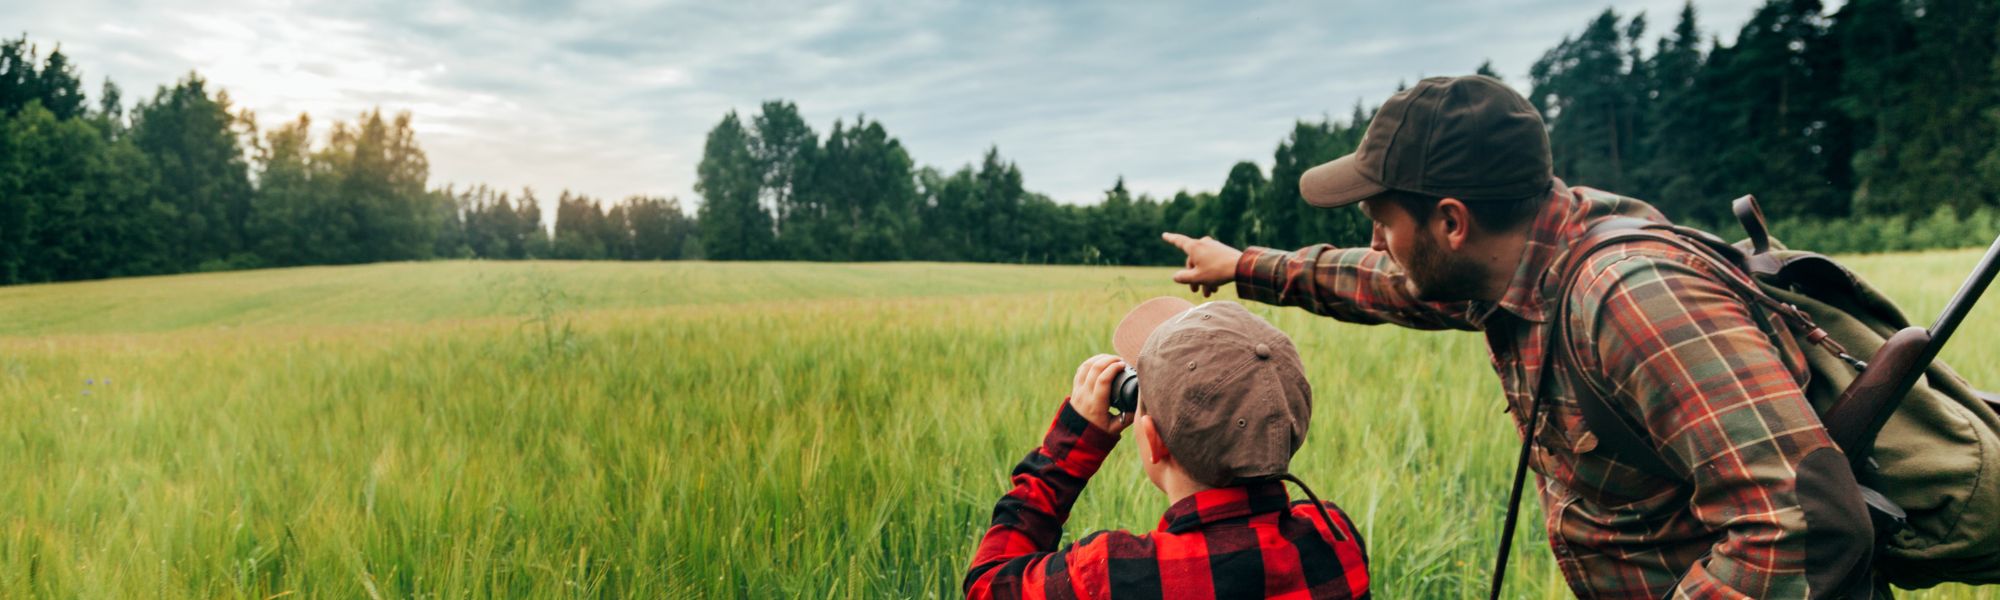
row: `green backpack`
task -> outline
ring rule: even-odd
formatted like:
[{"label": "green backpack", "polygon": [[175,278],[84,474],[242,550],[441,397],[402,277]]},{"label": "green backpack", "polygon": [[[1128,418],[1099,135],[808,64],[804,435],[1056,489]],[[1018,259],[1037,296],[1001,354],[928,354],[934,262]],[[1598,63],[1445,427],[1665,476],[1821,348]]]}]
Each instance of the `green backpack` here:
[{"label": "green backpack", "polygon": [[[2000,583],[2000,395],[1977,391],[1947,366],[1932,359],[1999,266],[1999,239],[1932,331],[1915,328],[1893,302],[1838,262],[1817,253],[1788,249],[1770,236],[1753,197],[1736,200],[1736,213],[1750,237],[1733,245],[1703,230],[1622,218],[1592,226],[1566,263],[1582,265],[1584,257],[1612,243],[1641,239],[1668,242],[1704,257],[1751,308],[1787,325],[1801,342],[1775,335],[1780,346],[1798,345],[1804,352],[1810,374],[1803,391],[1852,462],[1877,532],[1876,568],[1894,585],[1912,590],[1947,582]],[[1582,405],[1583,416],[1603,448],[1646,471],[1674,477],[1645,439],[1601,400]],[[1908,390],[1897,403],[1890,392],[1874,407],[1843,399],[1845,394],[1866,397],[1870,381],[1856,386],[1871,361],[1884,378],[1900,368]],[[1909,348],[1897,336],[1922,337],[1920,345],[1929,346],[1920,358],[1892,356]],[[1915,365],[1929,363],[1919,382]],[[1904,347],[1881,353],[1885,345]]]}]

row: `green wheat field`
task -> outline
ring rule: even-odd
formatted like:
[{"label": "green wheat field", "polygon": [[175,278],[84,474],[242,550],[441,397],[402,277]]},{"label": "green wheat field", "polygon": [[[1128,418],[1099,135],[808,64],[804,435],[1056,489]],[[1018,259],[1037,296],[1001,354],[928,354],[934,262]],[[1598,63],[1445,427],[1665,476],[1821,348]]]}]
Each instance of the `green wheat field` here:
[{"label": "green wheat field", "polygon": [[[1109,333],[1128,306],[1151,296],[1180,293],[1165,269],[922,264],[441,262],[257,271],[0,288],[0,597],[174,598],[955,597],[969,557],[1014,464],[1038,442],[1080,359],[1110,350]],[[1294,467],[1322,496],[1346,506],[1369,539],[1377,595],[1384,598],[1482,597],[1516,446],[1480,336],[1346,325],[1291,309],[1252,306],[1297,340],[1316,393],[1314,428]],[[1099,528],[1152,529],[1165,506],[1128,448],[1118,451],[1079,502],[1068,537]],[[1978,256],[1969,251],[1854,258],[1851,263],[1927,323]],[[2000,388],[2000,343],[2000,299],[1989,298],[1944,356],[1978,385]],[[1510,578],[1510,597],[1567,598],[1531,507]],[[1907,598],[2000,598],[1999,589],[1944,588]]]}]

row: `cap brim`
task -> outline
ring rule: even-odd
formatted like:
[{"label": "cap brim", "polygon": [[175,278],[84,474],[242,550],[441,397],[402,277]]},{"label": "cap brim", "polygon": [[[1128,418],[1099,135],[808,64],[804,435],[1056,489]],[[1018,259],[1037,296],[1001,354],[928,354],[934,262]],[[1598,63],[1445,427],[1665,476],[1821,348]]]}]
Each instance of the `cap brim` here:
[{"label": "cap brim", "polygon": [[1113,335],[1113,347],[1127,365],[1135,365],[1139,354],[1151,333],[1168,320],[1195,306],[1190,302],[1179,297],[1165,296],[1148,300],[1133,308],[1120,322]]},{"label": "cap brim", "polygon": [[1365,174],[1355,154],[1348,154],[1332,161],[1313,167],[1303,174],[1300,181],[1300,193],[1308,203],[1314,206],[1330,208],[1348,205],[1381,193],[1389,189]]}]

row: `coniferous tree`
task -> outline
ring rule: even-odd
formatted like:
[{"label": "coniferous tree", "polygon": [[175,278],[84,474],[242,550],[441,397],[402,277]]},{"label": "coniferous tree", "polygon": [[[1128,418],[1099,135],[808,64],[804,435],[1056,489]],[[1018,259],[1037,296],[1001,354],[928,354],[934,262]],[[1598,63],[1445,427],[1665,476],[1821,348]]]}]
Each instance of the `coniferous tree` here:
[{"label": "coniferous tree", "polygon": [[849,129],[846,147],[849,152],[845,161],[828,160],[834,169],[848,169],[848,191],[851,234],[846,255],[852,260],[893,260],[907,257],[905,241],[916,232],[915,214],[917,199],[913,172],[914,164],[898,140],[890,136],[880,122],[857,117],[855,127]]},{"label": "coniferous tree", "polygon": [[330,228],[320,226],[336,216],[329,213],[329,193],[323,189],[330,174],[315,171],[323,166],[313,159],[309,116],[301,114],[298,119],[268,131],[256,149],[258,184],[247,229],[256,241],[253,248],[267,265],[283,266],[332,262],[332,241],[323,236]]},{"label": "coniferous tree", "polygon": [[1726,220],[1728,199],[1746,193],[1762,197],[1764,209],[1774,217],[1845,215],[1849,205],[1852,144],[1848,119],[1833,107],[1839,91],[1836,42],[1827,36],[1819,0],[1773,0],[1762,7],[1740,31],[1735,45],[1714,49],[1696,82],[1696,93],[1715,113],[1716,125],[1705,157],[1694,169],[1715,175],[1690,213],[1709,224]]},{"label": "coniferous tree", "polygon": [[732,110],[708,135],[704,153],[697,170],[696,191],[704,197],[698,216],[703,225],[702,235],[704,255],[711,260],[752,260],[770,257],[774,238],[770,216],[758,204],[762,178],[752,150],[751,135]]},{"label": "coniferous tree", "polygon": [[1214,237],[1225,243],[1241,247],[1252,234],[1247,213],[1260,202],[1258,197],[1267,189],[1267,183],[1258,165],[1248,161],[1240,161],[1233,166],[1217,196],[1217,202],[1209,204],[1213,209]]},{"label": "coniferous tree", "polygon": [[694,224],[681,209],[677,199],[639,196],[628,199],[623,206],[632,239],[632,260],[675,260],[684,258],[682,252],[688,242],[695,235]]},{"label": "coniferous tree", "polygon": [[1641,95],[1645,85],[1644,72],[1635,72],[1637,50],[1635,44],[1645,29],[1643,18],[1636,17],[1622,25],[1616,12],[1608,9],[1591,22],[1579,37],[1564,40],[1530,67],[1533,90],[1528,97],[1551,125],[1550,140],[1556,175],[1573,184],[1591,185],[1614,190],[1622,189],[1637,153],[1642,122]]},{"label": "coniferous tree", "polygon": [[85,99],[80,78],[58,46],[50,52],[39,72],[35,95],[57,120],[67,120],[83,116],[85,112]]},{"label": "coniferous tree", "polygon": [[[972,229],[974,243],[990,252],[983,260],[1002,261],[1024,260],[1047,260],[1032,258],[1042,250],[1030,244],[1033,238],[1022,234],[1045,222],[1058,223],[1050,227],[1059,227],[1061,220],[1075,216],[1058,212],[1052,201],[1035,212],[1029,210],[1030,195],[1024,186],[1023,175],[1016,163],[1002,159],[996,147],[990,147],[973,176],[974,209],[969,213],[970,219],[961,226]],[[1049,243],[1058,243],[1053,237]]]},{"label": "coniferous tree", "polygon": [[1120,177],[1105,193],[1103,200],[1089,212],[1088,242],[1094,262],[1109,264],[1133,264],[1140,262],[1139,257],[1150,246],[1141,248],[1141,244],[1158,244],[1157,240],[1149,239],[1147,233],[1158,229],[1152,221],[1157,221],[1157,217],[1149,220],[1145,214],[1147,208],[1138,204],[1125,184],[1124,178]]},{"label": "coniferous tree", "polygon": [[98,257],[94,262],[102,267],[83,275],[88,278],[146,275],[178,270],[167,263],[160,224],[169,222],[170,216],[153,196],[156,177],[146,156],[134,145],[120,107],[118,89],[106,80],[100,109],[87,118],[104,142],[90,158],[91,173],[87,178],[90,188],[85,194],[91,201],[89,227],[95,231],[93,247],[85,252]]},{"label": "coniferous tree", "polygon": [[551,257],[550,241],[548,230],[544,225],[540,203],[532,189],[524,188],[515,204],[508,238],[511,257],[521,259],[537,259]]},{"label": "coniferous tree", "polygon": [[798,218],[809,219],[823,218],[824,212],[812,207],[799,205],[811,195],[801,196],[798,191],[809,178],[818,153],[818,136],[800,114],[794,103],[781,101],[766,101],[752,123],[752,151],[760,178],[760,204],[772,215],[777,243],[788,251],[791,247],[786,230],[797,212]]},{"label": "coniferous tree", "polygon": [[970,166],[962,167],[948,176],[934,167],[927,166],[918,170],[916,177],[919,196],[919,222],[925,234],[918,249],[919,255],[929,260],[950,261],[971,260],[966,251],[971,247],[967,213],[970,206]]},{"label": "coniferous tree", "polygon": [[192,73],[171,88],[161,87],[153,99],[140,103],[133,115],[132,139],[150,160],[158,182],[154,195],[174,216],[161,227],[170,263],[177,269],[224,268],[242,258],[245,248],[242,227],[250,210],[251,184],[226,94],[209,95],[204,78]]},{"label": "coniferous tree", "polygon": [[1357,147],[1370,117],[1358,106],[1349,122],[1341,125],[1330,120],[1295,122],[1292,133],[1276,148],[1269,187],[1258,208],[1259,220],[1268,223],[1269,233],[1249,243],[1280,248],[1296,248],[1322,242],[1345,246],[1368,244],[1371,226],[1369,222],[1357,209],[1320,209],[1306,204],[1299,189],[1299,181],[1306,170],[1351,152]]},{"label": "coniferous tree", "polygon": [[605,219],[598,206],[588,198],[580,195],[573,196],[566,189],[558,196],[551,250],[551,258],[577,260],[600,260],[606,258],[607,249],[599,233],[599,222]]},{"label": "coniferous tree", "polygon": [[17,39],[0,39],[0,117],[13,116],[32,102],[37,102],[54,116],[58,122],[84,115],[85,98],[81,88],[80,78],[58,45],[46,58],[41,57],[37,48],[28,42],[25,36]]},{"label": "coniferous tree", "polygon": [[435,214],[434,218],[439,224],[436,238],[433,242],[432,256],[442,259],[466,259],[476,257],[470,245],[469,212],[463,195],[457,192],[454,186],[449,185],[442,189],[432,189],[427,194],[430,208]]},{"label": "coniferous tree", "polygon": [[1691,111],[1688,103],[1701,101],[1690,94],[1704,59],[1694,6],[1691,2],[1684,5],[1673,30],[1659,39],[1654,54],[1646,60],[1648,79],[1645,99],[1645,128],[1641,137],[1645,158],[1633,171],[1634,186],[1621,192],[1648,199],[1671,216],[1683,214],[1682,208],[1700,203],[1699,194],[1685,191],[1695,175],[1690,162],[1703,154],[1699,131],[1711,124],[1702,122],[1699,107]]},{"label": "coniferous tree", "polygon": [[2000,202],[2000,182],[1976,176],[2000,132],[1991,110],[2000,103],[2000,76],[1995,72],[2000,60],[2000,5],[1987,0],[1851,0],[1840,9],[1828,36],[1840,43],[1841,95],[1837,104],[1855,124],[1854,207],[1864,213],[1921,215],[1940,205],[1961,213]]},{"label": "coniferous tree", "polygon": [[1504,77],[1494,70],[1490,58],[1483,61],[1475,71],[1475,74],[1492,78],[1496,80],[1504,81]]}]

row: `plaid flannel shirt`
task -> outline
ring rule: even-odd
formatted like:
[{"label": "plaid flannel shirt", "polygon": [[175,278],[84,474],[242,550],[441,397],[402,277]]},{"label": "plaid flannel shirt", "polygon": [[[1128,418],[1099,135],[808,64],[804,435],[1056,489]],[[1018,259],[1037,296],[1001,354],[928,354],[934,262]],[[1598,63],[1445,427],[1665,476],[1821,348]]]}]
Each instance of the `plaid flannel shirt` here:
[{"label": "plaid flannel shirt", "polygon": [[1096,531],[1058,550],[1058,542],[1072,506],[1119,438],[1089,423],[1065,401],[1040,446],[1013,469],[1014,487],[996,505],[992,522],[979,546],[963,585],[968,598],[1146,598],[1169,599],[1278,597],[1295,598],[1369,598],[1364,544],[1348,517],[1330,502],[1323,504],[1339,531],[1330,531],[1310,502],[1289,502],[1281,483],[1273,482],[1200,491],[1170,506],[1154,532],[1137,535],[1122,531]]},{"label": "plaid flannel shirt", "polygon": [[[1571,589],[1581,598],[1744,597],[1802,597],[1807,596],[1805,510],[1796,491],[1806,476],[1821,489],[1858,494],[1851,479],[1829,482],[1822,468],[1800,469],[1801,460],[1816,450],[1834,447],[1796,382],[1805,362],[1794,344],[1775,345],[1772,335],[1790,336],[1748,307],[1687,251],[1657,242],[1620,243],[1593,254],[1566,298],[1564,338],[1570,358],[1545,356],[1552,323],[1545,299],[1560,292],[1557,272],[1570,245],[1595,221],[1617,215],[1666,220],[1644,202],[1556,181],[1550,201],[1532,224],[1530,242],[1507,290],[1499,301],[1423,302],[1409,294],[1404,273],[1385,253],[1320,245],[1293,252],[1248,248],[1239,262],[1235,283],[1243,299],[1294,306],[1349,322],[1483,331],[1519,435],[1529,436],[1532,401],[1541,392],[1549,399],[1531,459],[1553,551]],[[1584,424],[1578,397],[1596,390],[1651,440],[1680,480],[1668,480],[1595,452],[1597,438]],[[1541,391],[1541,370],[1553,360],[1559,369]]]}]

